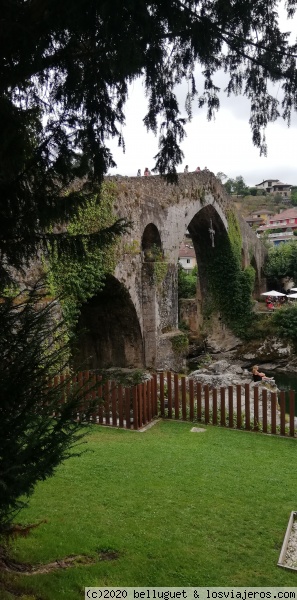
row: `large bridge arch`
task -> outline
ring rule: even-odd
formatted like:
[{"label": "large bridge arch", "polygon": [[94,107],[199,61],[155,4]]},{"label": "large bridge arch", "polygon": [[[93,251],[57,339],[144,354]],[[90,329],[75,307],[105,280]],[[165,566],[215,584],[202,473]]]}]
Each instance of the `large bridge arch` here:
[{"label": "large bridge arch", "polygon": [[125,368],[135,367],[140,368],[144,367],[143,339],[136,311],[128,291],[115,277],[108,275],[106,280],[104,288],[81,307],[81,312],[77,328],[79,333],[79,346],[75,354],[75,363],[87,369],[98,369],[114,367]]},{"label": "large bridge arch", "polygon": [[209,205],[200,209],[192,218],[188,225],[188,229],[194,248],[198,267],[197,288],[197,322],[202,326],[203,320],[203,313],[211,295],[209,275],[208,260],[210,257],[220,251],[219,246],[222,237],[227,238],[227,225],[226,220],[214,205]]}]

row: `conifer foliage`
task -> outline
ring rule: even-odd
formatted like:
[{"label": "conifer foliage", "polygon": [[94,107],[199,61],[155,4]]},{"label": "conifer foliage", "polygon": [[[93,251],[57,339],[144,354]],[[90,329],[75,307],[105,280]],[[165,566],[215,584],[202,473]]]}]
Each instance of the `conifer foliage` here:
[{"label": "conifer foliage", "polygon": [[[114,136],[124,148],[122,129],[129,82],[143,75],[148,98],[148,110],[143,120],[148,129],[155,131],[160,127],[159,147],[155,168],[159,173],[174,176],[183,156],[179,145],[185,135],[183,114],[191,118],[193,102],[207,106],[208,118],[212,118],[219,105],[218,90],[214,78],[216,71],[225,70],[229,77],[227,94],[245,94],[251,102],[250,122],[254,144],[266,153],[265,126],[281,113],[288,122],[297,102],[296,45],[290,45],[287,34],[278,26],[278,9],[283,3],[279,0],[212,0],[73,0],[6,0],[1,7],[0,64],[0,252],[12,264],[18,265],[41,243],[45,243],[50,224],[61,222],[76,210],[79,200],[74,186],[66,196],[63,192],[77,177],[84,178],[85,193],[100,184],[103,176],[114,163],[107,141]],[[175,86],[184,79],[188,80],[188,93],[184,107],[179,107]],[[278,82],[283,92],[282,107],[269,91],[270,81]],[[197,89],[195,79],[198,67],[204,79],[204,89]],[[297,0],[287,0],[286,8],[290,17],[294,14]]]},{"label": "conifer foliage", "polygon": [[[77,444],[85,432],[85,428],[76,422],[77,413],[80,409],[85,391],[83,386],[74,385],[69,374],[60,385],[50,385],[56,373],[64,371],[68,361],[67,336],[62,322],[58,319],[54,327],[56,303],[45,304],[42,286],[38,285],[33,289],[16,297],[2,298],[0,305],[0,325],[1,329],[0,344],[0,527],[0,537],[7,529],[16,513],[24,504],[32,492],[37,482],[45,479],[53,474],[56,467],[69,456],[72,447]],[[85,407],[85,415],[89,413]]]}]

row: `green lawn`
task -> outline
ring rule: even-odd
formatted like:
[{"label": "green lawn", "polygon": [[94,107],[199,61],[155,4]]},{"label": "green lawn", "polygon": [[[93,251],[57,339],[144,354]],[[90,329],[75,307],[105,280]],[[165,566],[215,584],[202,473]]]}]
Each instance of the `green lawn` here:
[{"label": "green lawn", "polygon": [[[14,558],[33,563],[43,563],[75,554],[94,555],[95,564],[79,566],[42,575],[8,577],[12,589],[27,590],[24,597],[46,600],[82,600],[85,586],[296,586],[297,574],[280,569],[276,565],[290,513],[297,508],[297,449],[296,440],[217,428],[209,426],[204,434],[190,433],[191,423],[161,422],[145,433],[111,429],[92,426],[87,446],[90,451],[78,458],[73,458],[60,467],[54,477],[38,486],[28,509],[24,510],[17,521],[29,523],[44,519],[48,522],[32,531],[29,537],[17,540],[13,546]],[[98,553],[106,550],[116,551],[119,557],[114,560],[98,560]],[[6,593],[6,599],[15,597]]]}]

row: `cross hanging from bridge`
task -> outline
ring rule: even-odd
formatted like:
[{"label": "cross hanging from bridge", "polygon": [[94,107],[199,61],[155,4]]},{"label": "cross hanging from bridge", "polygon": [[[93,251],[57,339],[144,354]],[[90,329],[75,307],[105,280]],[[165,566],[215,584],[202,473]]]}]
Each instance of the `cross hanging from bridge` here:
[{"label": "cross hanging from bridge", "polygon": [[215,247],[214,241],[215,231],[213,228],[212,223],[212,219],[210,219],[210,223],[209,232],[211,240],[211,243],[212,247]]}]

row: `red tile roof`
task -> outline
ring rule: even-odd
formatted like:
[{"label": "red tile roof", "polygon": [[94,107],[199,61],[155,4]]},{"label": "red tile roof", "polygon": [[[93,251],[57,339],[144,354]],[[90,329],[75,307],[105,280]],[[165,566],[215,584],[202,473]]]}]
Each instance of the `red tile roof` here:
[{"label": "red tile roof", "polygon": [[291,208],[286,210],[285,210],[280,213],[276,214],[272,217],[270,217],[270,221],[278,220],[287,219],[297,218],[297,208]]},{"label": "red tile roof", "polygon": [[194,250],[193,246],[182,244],[181,245],[179,249],[179,258],[196,258],[195,250]]}]

